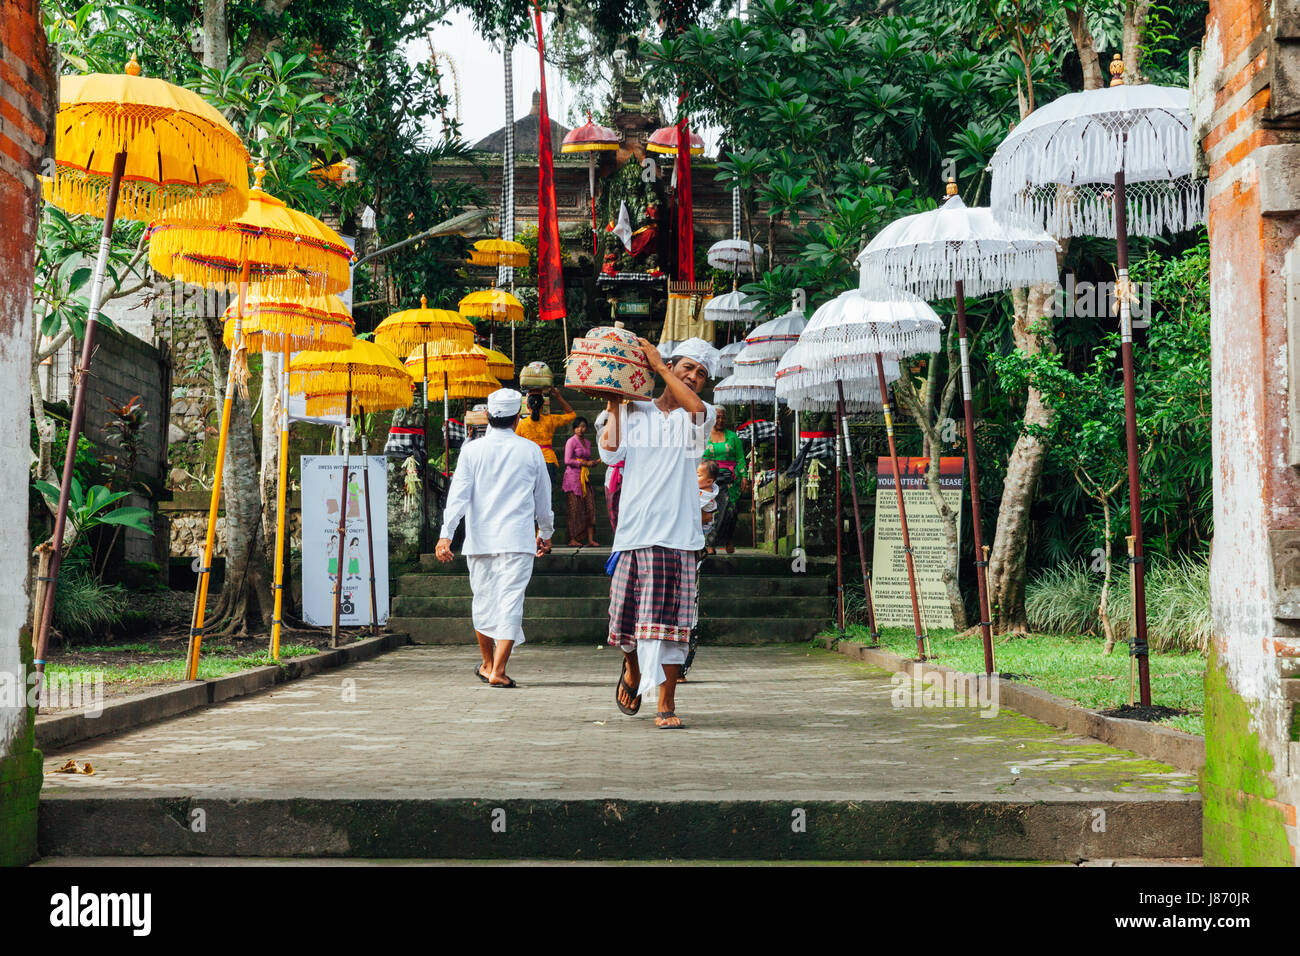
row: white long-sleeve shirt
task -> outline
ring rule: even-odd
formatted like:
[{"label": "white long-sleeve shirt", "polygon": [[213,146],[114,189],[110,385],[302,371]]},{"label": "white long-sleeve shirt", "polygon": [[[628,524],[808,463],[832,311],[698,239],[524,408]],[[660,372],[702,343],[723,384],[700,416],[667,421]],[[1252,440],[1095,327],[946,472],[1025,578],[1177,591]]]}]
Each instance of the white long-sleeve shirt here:
[{"label": "white long-sleeve shirt", "polygon": [[694,551],[704,547],[697,469],[712,430],[716,409],[706,403],[702,421],[697,423],[682,406],[665,415],[653,402],[631,402],[620,407],[620,445],[615,452],[600,446],[601,459],[609,466],[624,460],[622,488],[613,551],[626,551],[655,546]]},{"label": "white long-sleeve shirt", "polygon": [[451,540],[462,518],[467,522],[463,554],[470,555],[537,551],[536,534],[548,540],[554,532],[550,479],[540,447],[508,429],[489,427],[483,437],[463,445],[449,490],[440,536]]}]

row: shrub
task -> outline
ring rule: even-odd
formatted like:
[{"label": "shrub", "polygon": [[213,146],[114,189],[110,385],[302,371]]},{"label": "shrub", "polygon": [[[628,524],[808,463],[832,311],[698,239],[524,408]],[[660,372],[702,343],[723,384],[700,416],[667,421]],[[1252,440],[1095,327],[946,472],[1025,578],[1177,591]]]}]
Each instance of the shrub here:
[{"label": "shrub", "polygon": [[[1145,581],[1149,643],[1153,651],[1204,652],[1208,646],[1211,630],[1208,559],[1202,556],[1177,558],[1149,565]],[[1030,625],[1033,630],[1101,635],[1102,630],[1098,613],[1102,577],[1082,564],[1071,563],[1058,566],[1041,573],[1026,588],[1026,607]],[[1128,640],[1130,636],[1131,598],[1126,566],[1118,563],[1112,579],[1108,605],[1117,640]]]},{"label": "shrub", "polygon": [[119,622],[128,605],[127,595],[120,586],[103,584],[83,566],[66,564],[59,578],[54,607],[54,623],[67,640],[76,637],[85,637],[104,630]]}]

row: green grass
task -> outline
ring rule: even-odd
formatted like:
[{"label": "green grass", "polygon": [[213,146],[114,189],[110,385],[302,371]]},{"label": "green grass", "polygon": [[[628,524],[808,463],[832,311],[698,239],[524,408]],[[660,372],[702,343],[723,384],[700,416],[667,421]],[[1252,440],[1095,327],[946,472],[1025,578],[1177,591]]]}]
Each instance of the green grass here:
[{"label": "green grass", "polygon": [[[67,675],[103,672],[105,685],[145,685],[181,681],[184,667],[184,653],[177,653],[156,661],[112,664],[65,665],[51,662],[45,669],[48,675]],[[240,655],[224,654],[219,651],[200,656],[198,679],[204,680],[218,678],[241,671],[274,664],[268,651]],[[281,645],[280,653],[281,659],[305,656],[317,653],[317,649],[308,645]],[[147,652],[154,649],[146,645],[119,645],[88,648],[82,650],[107,652],[117,651]]]},{"label": "green grass", "polygon": [[[1023,636],[994,638],[995,667],[999,673],[1024,674],[1026,683],[1091,708],[1108,709],[1130,702],[1130,661],[1126,645],[1119,644],[1109,657],[1102,652],[1102,641],[1099,637],[1055,634],[1032,634]],[[1187,715],[1166,719],[1162,724],[1203,737],[1205,655],[1197,653],[1153,652],[1150,659],[1152,702],[1189,711]],[[973,673],[984,671],[983,644],[978,636],[959,638],[949,629],[930,631],[931,650],[936,663]],[[912,658],[916,653],[915,636],[910,628],[882,628],[881,641],[886,650]],[[850,626],[849,639],[869,644],[869,633],[865,627]],[[825,631],[822,636],[834,636],[834,631]]]}]

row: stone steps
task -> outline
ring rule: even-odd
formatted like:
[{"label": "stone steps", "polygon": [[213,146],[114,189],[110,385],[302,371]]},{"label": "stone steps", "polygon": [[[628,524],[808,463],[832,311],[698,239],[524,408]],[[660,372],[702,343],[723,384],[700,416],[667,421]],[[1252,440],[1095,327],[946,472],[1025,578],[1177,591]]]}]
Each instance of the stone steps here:
[{"label": "stone steps", "polygon": [[[827,625],[835,612],[831,580],[833,564],[822,559],[810,561],[805,573],[795,574],[788,559],[751,551],[709,556],[700,569],[700,616],[703,641],[721,644],[757,644],[807,641]],[[547,643],[600,643],[606,640],[608,625],[609,577],[603,572],[609,549],[559,549],[536,563],[525,601],[524,629],[528,640]],[[472,600],[464,556],[445,564],[423,554],[422,572],[400,576],[390,626],[409,633],[416,644],[461,644],[473,641]]]},{"label": "stone steps", "polygon": [[[556,574],[544,573],[538,568],[534,573],[526,593],[529,599],[552,597],[598,595],[608,597],[609,577],[603,574]],[[471,595],[467,576],[434,574],[405,574],[398,578],[398,601],[410,598],[460,597]],[[791,576],[783,578],[765,577],[762,582],[762,596],[820,596],[828,594],[828,580],[823,576]],[[710,590],[708,577],[709,569],[706,565],[705,576],[701,583],[706,598]]]},{"label": "stone steps", "polygon": [[[750,645],[806,642],[825,627],[830,615],[829,611],[814,618],[804,616],[802,610],[798,615],[779,619],[771,617],[701,617],[702,641],[715,645]],[[524,623],[525,635],[529,643],[565,644],[604,644],[608,636],[608,600],[598,614],[576,617],[534,617],[526,611]],[[409,634],[411,643],[419,645],[474,644],[473,621],[468,617],[407,617],[394,615],[388,625]]]}]

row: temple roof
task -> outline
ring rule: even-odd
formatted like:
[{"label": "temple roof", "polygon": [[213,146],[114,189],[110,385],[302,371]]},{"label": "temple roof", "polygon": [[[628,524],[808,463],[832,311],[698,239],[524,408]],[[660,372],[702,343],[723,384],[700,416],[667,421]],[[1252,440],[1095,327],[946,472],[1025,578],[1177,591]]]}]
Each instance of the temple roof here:
[{"label": "temple roof", "polygon": [[[516,155],[536,155],[538,151],[540,112],[540,94],[535,90],[532,97],[532,107],[530,113],[514,122],[514,147]],[[504,150],[506,128],[502,127],[474,145],[474,150],[501,154]],[[550,122],[553,151],[558,155],[562,139],[571,130],[551,118]]]}]

